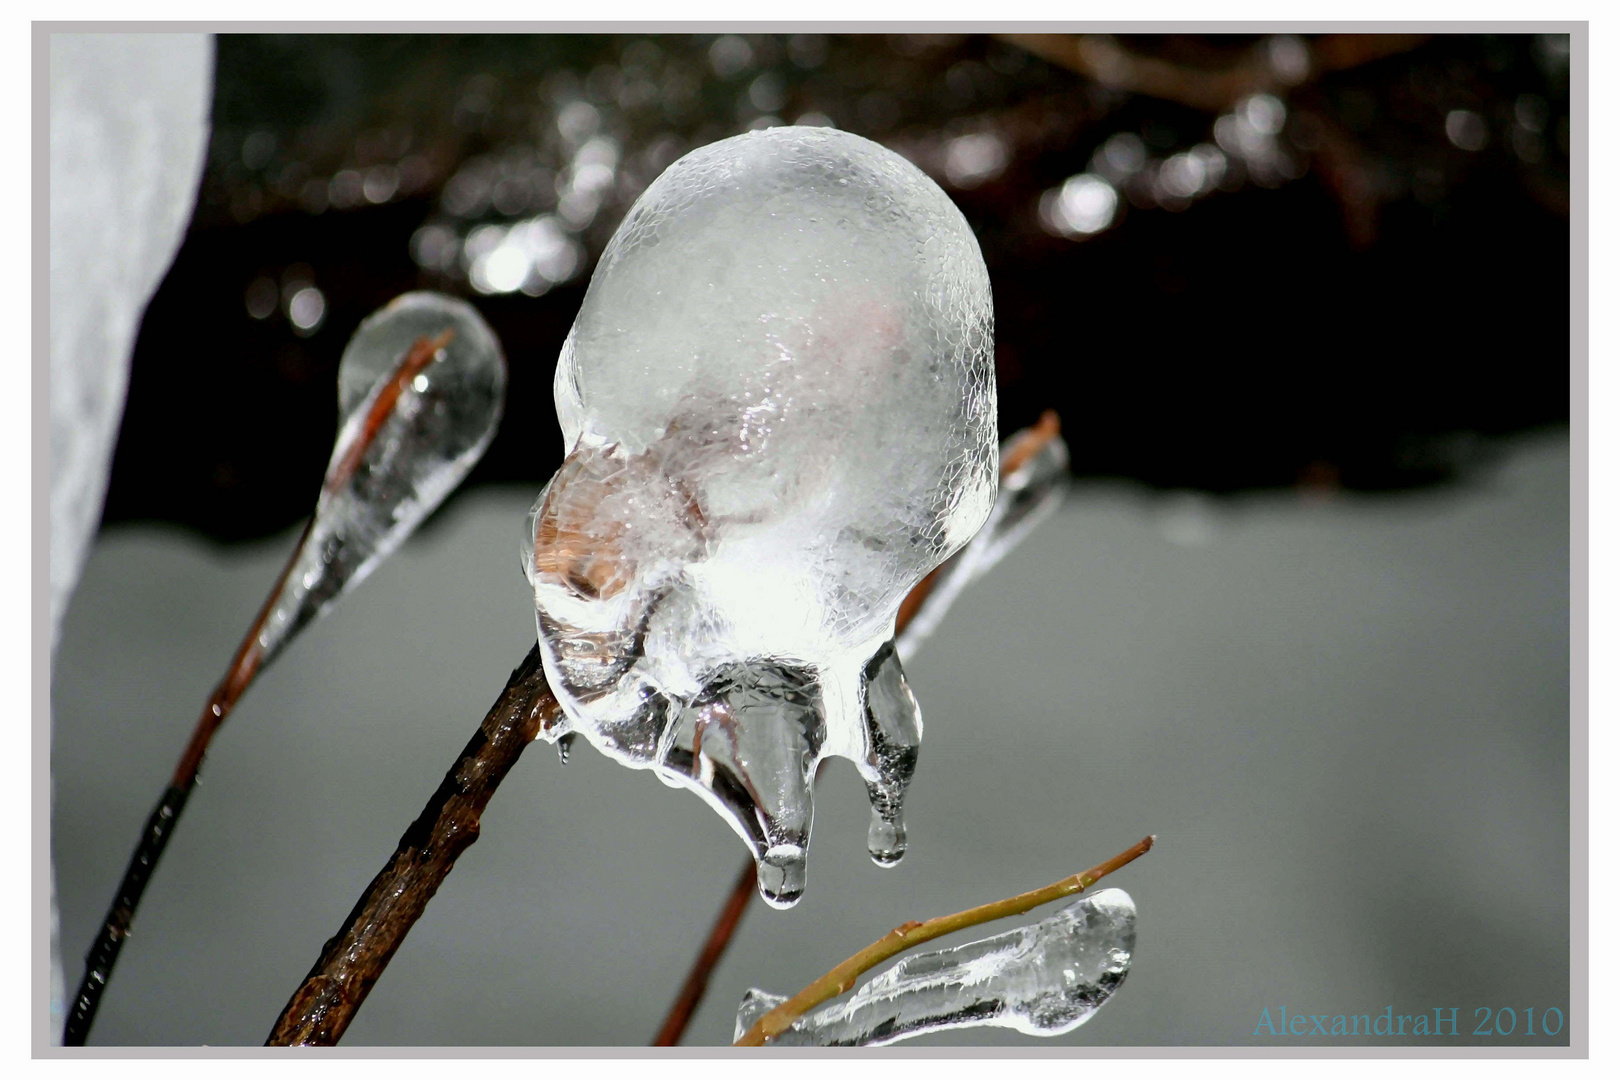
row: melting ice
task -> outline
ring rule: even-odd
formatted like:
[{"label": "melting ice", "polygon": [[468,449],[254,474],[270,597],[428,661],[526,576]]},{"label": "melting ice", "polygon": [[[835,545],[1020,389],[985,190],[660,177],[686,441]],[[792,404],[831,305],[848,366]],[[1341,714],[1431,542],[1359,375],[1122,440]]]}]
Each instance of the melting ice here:
[{"label": "melting ice", "polygon": [[473,308],[461,301],[432,292],[406,293],[362,322],[345,350],[338,369],[339,431],[309,530],[273,599],[258,642],[265,664],[302,628],[391,554],[463,479],[490,443],[503,409],[506,365],[497,338]]},{"label": "melting ice", "polygon": [[565,711],[548,739],[576,731],[607,755],[703,795],[753,849],[766,901],[788,907],[804,890],[815,768],[828,755],[851,759],[865,780],[873,813],[869,850],[880,865],[896,862],[906,849],[901,804],[915,764],[922,722],[892,642],[898,604],[920,579],[970,540],[989,515],[997,485],[990,283],[975,237],[940,188],[899,155],[837,129],[780,127],[720,141],[677,160],[637,201],[603,253],[558,364],[554,391],[567,457],[536,503],[523,561],[535,593],[544,670]]},{"label": "melting ice", "polygon": [[[953,948],[908,956],[847,998],[808,1013],[771,1041],[771,1045],[808,1046],[880,1046],[928,1032],[983,1026],[1007,1027],[1034,1036],[1056,1036],[1082,1025],[1114,994],[1128,973],[1135,944],[1135,907],[1127,892],[1109,888],[1081,899],[1041,922]],[[740,1037],[764,1015],[788,999],[753,988],[745,995],[737,1015],[734,1039]]]}]

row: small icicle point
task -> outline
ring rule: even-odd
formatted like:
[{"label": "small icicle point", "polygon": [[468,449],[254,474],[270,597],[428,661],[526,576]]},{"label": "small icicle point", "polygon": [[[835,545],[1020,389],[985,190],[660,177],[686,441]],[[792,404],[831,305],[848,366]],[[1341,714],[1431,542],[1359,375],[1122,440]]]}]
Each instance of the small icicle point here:
[{"label": "small icicle point", "polygon": [[863,674],[867,744],[867,757],[857,765],[866,785],[873,812],[868,837],[869,854],[877,866],[888,867],[898,863],[907,849],[907,836],[902,814],[905,791],[915,771],[922,726],[918,704],[907,684],[893,640],[884,644],[867,665]]},{"label": "small icicle point", "polygon": [[557,741],[557,747],[560,763],[566,766],[569,762],[572,748],[578,736],[576,732],[569,732],[560,736]]}]

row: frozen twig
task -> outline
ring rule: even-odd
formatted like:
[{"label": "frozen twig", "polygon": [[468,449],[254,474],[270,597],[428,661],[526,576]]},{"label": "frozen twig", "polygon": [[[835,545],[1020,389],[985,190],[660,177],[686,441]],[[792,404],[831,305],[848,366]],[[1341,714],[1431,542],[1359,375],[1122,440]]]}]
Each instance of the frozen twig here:
[{"label": "frozen twig", "polygon": [[[313,516],[237,649],[226,672],[208,700],[168,784],[145,825],[99,933],[87,955],[85,971],[64,1027],[63,1045],[84,1045],[123,943],[128,936],[142,896],[194,787],[212,740],[264,665],[263,635],[290,575],[302,556],[315,521]],[[334,491],[346,483],[392,412],[404,386],[427,365],[454,335],[449,329],[435,339],[420,339],[401,362],[395,376],[377,399],[360,435],[336,470],[329,473],[323,488]]]},{"label": "frozen twig", "polygon": [[840,964],[761,1018],[733,1044],[739,1046],[762,1046],[811,1009],[851,989],[862,974],[907,949],[954,932],[997,919],[1022,914],[1044,904],[1079,893],[1108,874],[1124,866],[1150,850],[1156,838],[1149,836],[1120,854],[1084,872],[1039,889],[924,922],[905,922]]},{"label": "frozen twig", "polygon": [[[393,856],[368,887],[280,1015],[266,1045],[335,1045],[459,855],[477,839],[480,816],[495,790],[539,731],[561,715],[560,707],[546,684],[536,646],[513,674],[501,696],[421,814],[402,837]],[[659,1035],[659,1045],[676,1045],[741,917],[753,888],[754,870],[751,858],[746,867],[746,888],[735,886]],[[1058,436],[1056,418],[1043,417],[1037,442],[1014,456],[1019,463]],[[1025,431],[1009,442],[1008,450],[1027,438]],[[926,579],[916,590],[926,591],[932,584]]]},{"label": "frozen twig", "polygon": [[258,674],[302,623],[283,609],[290,580],[321,539],[314,539],[323,506],[350,485],[365,458],[379,445],[379,436],[395,415],[402,395],[456,337],[453,327],[433,336],[422,335],[409,347],[375,395],[346,448],[340,431],[341,455],[329,466],[315,513],[234,654],[226,673],[210,696],[169,781],[147,821],[97,937],[86,956],[86,968],[63,1029],[63,1045],[84,1045],[124,941],[129,935],[139,903],[194,788],[213,739]]}]

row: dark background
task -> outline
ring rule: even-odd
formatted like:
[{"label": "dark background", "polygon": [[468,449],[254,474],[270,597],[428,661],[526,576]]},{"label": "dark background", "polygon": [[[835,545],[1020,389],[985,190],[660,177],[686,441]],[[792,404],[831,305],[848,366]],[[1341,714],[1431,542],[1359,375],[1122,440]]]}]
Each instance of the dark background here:
[{"label": "dark background", "polygon": [[[105,519],[175,521],[221,541],[267,536],[306,515],[335,434],[335,364],[358,321],[402,291],[427,286],[471,297],[501,336],[511,363],[510,398],[500,436],[463,490],[494,482],[538,488],[561,458],[550,398],[551,372],[595,257],[634,196],[680,152],[760,123],[827,120],[900,149],[956,197],[979,236],[994,284],[1002,430],[1024,425],[1049,406],[1064,416],[1076,474],[1223,493],[1300,485],[1384,492],[1454,480],[1488,456],[1494,437],[1568,422],[1568,41],[1554,36],[1147,37],[1103,42],[1126,65],[1103,82],[990,36],[219,36],[213,135],[195,221],[141,328]],[[540,217],[563,223],[582,257],[576,273],[540,296],[480,294],[461,263],[423,257],[420,228],[463,242],[474,228]],[[1154,182],[1155,164],[1200,144],[1254,92],[1270,93],[1287,111],[1271,162],[1226,153],[1222,184],[1185,200]],[[1080,242],[1042,228],[1039,201],[1117,137],[1134,138],[1143,167],[1118,182],[1121,210],[1113,226]],[[582,143],[595,138],[617,158],[610,187],[570,221],[558,206]],[[947,153],[962,135],[990,134],[1006,161],[994,175],[953,180]],[[305,284],[322,293],[325,318],[302,333],[287,318],[288,299]],[[282,302],[257,319],[248,310],[255,288]],[[1476,126],[1460,146],[1446,128],[1455,113]],[[1056,55],[1075,43],[1054,34],[1030,45]]]}]

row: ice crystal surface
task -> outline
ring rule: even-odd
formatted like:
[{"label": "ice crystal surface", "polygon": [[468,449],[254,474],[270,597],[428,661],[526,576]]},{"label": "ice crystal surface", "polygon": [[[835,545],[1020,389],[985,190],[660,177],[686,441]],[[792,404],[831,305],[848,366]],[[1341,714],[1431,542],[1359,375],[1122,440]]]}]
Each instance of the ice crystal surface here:
[{"label": "ice crystal surface", "polygon": [[492,439],[504,403],[505,363],[497,338],[473,308],[460,300],[422,291],[403,295],[361,323],[342,356],[338,373],[339,431],[309,531],[276,595],[258,642],[265,664],[302,628],[391,554],[463,479]]},{"label": "ice crystal surface", "polygon": [[[1032,1036],[1053,1036],[1068,1032],[1088,1020],[1122,984],[1129,969],[1135,944],[1135,907],[1127,892],[1111,888],[1077,900],[1043,921],[957,947],[907,956],[846,999],[811,1011],[771,1041],[773,1045],[822,1046],[882,1045],[929,1032],[981,1026],[1008,1027]],[[753,988],[745,995],[738,1012],[734,1038],[739,1038],[764,1015],[788,999]]]},{"label": "ice crystal surface", "polygon": [[1003,449],[1000,487],[989,519],[969,544],[942,567],[939,578],[895,644],[902,660],[908,660],[922,642],[934,629],[965,587],[989,571],[1063,500],[1069,462],[1068,448],[1061,438],[1054,435],[1016,466],[1009,458],[1020,453],[1019,438],[1032,436],[1027,432],[1010,440]]},{"label": "ice crystal surface", "polygon": [[803,893],[816,765],[830,754],[855,762],[874,808],[869,850],[882,865],[898,861],[906,844],[900,806],[916,760],[921,720],[892,643],[897,606],[915,583],[972,538],[991,510],[997,484],[991,293],[979,247],[961,214],[935,184],[897,154],[837,129],[782,127],[738,136],[698,149],[672,165],[633,206],[599,262],[556,369],[555,395],[567,458],[536,504],[524,561],[534,588],[545,671],[566,712],[549,739],[576,730],[607,755],[703,795],[753,848],[764,898],[785,907]]}]

